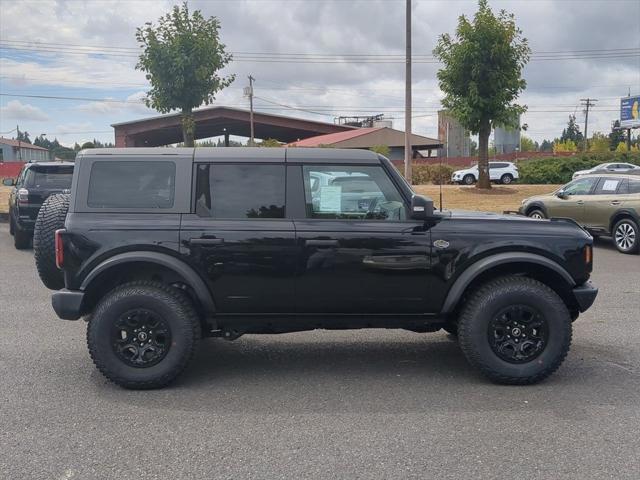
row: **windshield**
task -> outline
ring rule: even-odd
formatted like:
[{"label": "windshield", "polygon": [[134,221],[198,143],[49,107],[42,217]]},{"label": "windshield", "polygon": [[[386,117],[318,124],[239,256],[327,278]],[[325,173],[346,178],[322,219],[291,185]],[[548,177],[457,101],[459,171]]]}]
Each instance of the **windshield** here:
[{"label": "windshield", "polygon": [[25,187],[30,188],[55,189],[67,189],[71,187],[73,171],[73,166],[67,166],[63,167],[57,166],[39,166],[28,169],[25,178]]}]

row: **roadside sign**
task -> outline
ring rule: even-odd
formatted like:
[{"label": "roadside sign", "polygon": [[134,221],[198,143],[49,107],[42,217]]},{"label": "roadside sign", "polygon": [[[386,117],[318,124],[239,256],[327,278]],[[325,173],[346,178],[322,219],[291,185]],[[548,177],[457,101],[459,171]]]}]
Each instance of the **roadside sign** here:
[{"label": "roadside sign", "polygon": [[640,96],[634,96],[632,97],[625,97],[621,99],[620,110],[620,127],[625,128],[635,128],[640,127]]}]

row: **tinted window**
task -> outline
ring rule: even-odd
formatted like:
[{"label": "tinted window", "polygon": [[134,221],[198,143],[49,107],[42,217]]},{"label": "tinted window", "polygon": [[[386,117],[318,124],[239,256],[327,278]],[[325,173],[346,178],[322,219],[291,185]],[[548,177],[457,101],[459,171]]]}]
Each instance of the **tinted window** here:
[{"label": "tinted window", "polygon": [[628,180],[628,193],[631,194],[639,194],[640,192],[640,179],[630,178]]},{"label": "tinted window", "polygon": [[359,219],[382,220],[402,220],[406,218],[405,206],[400,194],[381,166],[303,166],[303,172],[307,211],[307,217],[322,219]]},{"label": "tinted window", "polygon": [[73,166],[67,166],[63,167],[57,166],[40,166],[29,168],[26,172],[24,179],[24,187],[38,189],[38,188],[47,189],[66,189],[70,188],[73,174]]},{"label": "tinted window", "polygon": [[593,194],[600,195],[610,195],[615,194],[621,186],[622,180],[618,178],[606,178],[600,178],[600,179],[596,188]]},{"label": "tinted window", "polygon": [[199,216],[230,219],[249,218],[285,218],[285,165],[244,164],[201,164],[197,166],[196,189],[196,212]]},{"label": "tinted window", "polygon": [[563,190],[566,195],[586,195],[590,193],[594,185],[598,178],[590,177],[576,180],[572,182],[565,186]]},{"label": "tinted window", "polygon": [[172,208],[174,203],[176,169],[174,162],[160,161],[100,161],[93,163],[90,176],[88,198],[87,203],[89,207],[98,208],[147,208],[151,209],[160,208]]},{"label": "tinted window", "polygon": [[506,168],[510,165],[507,163],[501,163],[491,162],[490,164],[490,168]]}]

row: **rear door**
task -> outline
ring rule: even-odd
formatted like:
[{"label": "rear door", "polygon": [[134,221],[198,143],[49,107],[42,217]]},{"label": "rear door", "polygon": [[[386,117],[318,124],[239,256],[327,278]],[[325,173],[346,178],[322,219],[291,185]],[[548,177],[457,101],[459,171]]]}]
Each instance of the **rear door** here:
[{"label": "rear door", "polygon": [[[302,181],[305,207],[295,221],[298,245],[300,250],[296,286],[296,308],[300,313],[367,314],[414,314],[428,312],[428,276],[430,268],[430,232],[424,223],[409,219],[407,202],[398,186],[382,164],[353,165],[322,163],[306,163],[299,166],[290,166],[291,174]],[[316,187],[313,177],[330,176],[327,184]]]},{"label": "rear door", "polygon": [[621,206],[623,202],[622,196],[619,194],[623,185],[623,178],[601,177],[596,185],[592,195],[586,196],[584,200],[584,214],[583,225],[595,230],[608,230],[611,217]]},{"label": "rear door", "polygon": [[203,162],[194,164],[194,185],[193,214],[183,215],[180,236],[182,252],[209,283],[218,313],[225,314],[290,313],[294,310],[294,282],[296,255],[294,223],[286,217],[285,170],[284,155],[281,162],[253,162],[249,159],[230,162]]}]

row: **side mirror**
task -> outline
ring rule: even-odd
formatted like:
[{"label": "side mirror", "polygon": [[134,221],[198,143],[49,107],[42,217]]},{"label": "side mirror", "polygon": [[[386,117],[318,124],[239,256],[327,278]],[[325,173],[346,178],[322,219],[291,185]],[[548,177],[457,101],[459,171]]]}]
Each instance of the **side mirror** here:
[{"label": "side mirror", "polygon": [[8,186],[10,187],[15,185],[15,182],[13,178],[6,178],[4,179],[3,179],[2,183],[4,186]]},{"label": "side mirror", "polygon": [[566,195],[564,190],[562,189],[558,191],[557,190],[556,195],[557,197],[563,199],[567,198],[567,195]]},{"label": "side mirror", "polygon": [[432,200],[424,196],[420,195],[414,195],[411,200],[411,218],[415,220],[426,220],[433,216],[434,208]]}]

